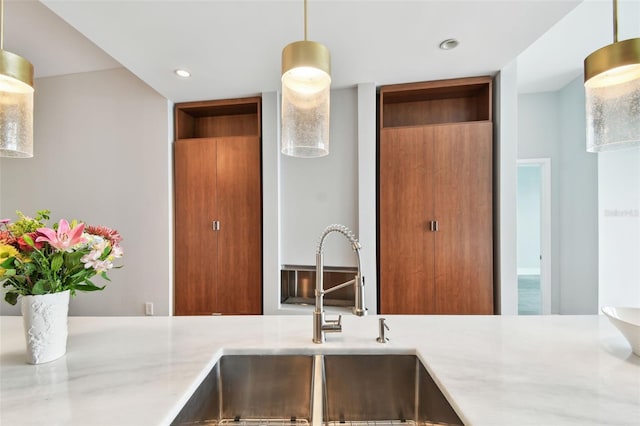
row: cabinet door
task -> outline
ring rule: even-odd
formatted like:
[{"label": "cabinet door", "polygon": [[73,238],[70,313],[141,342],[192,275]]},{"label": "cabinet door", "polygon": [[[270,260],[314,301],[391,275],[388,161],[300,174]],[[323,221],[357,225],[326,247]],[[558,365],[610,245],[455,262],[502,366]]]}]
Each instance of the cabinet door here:
[{"label": "cabinet door", "polygon": [[436,235],[435,248],[436,313],[445,314],[493,314],[492,172],[492,123],[466,123],[451,125],[434,126],[435,149],[434,154],[434,179],[435,217],[439,225]]},{"label": "cabinet door", "polygon": [[220,228],[218,235],[218,287],[216,303],[217,311],[224,314],[260,314],[262,310],[262,281],[261,180],[260,137],[241,136],[233,137],[217,138],[217,193]]},{"label": "cabinet door", "polygon": [[432,180],[433,134],[432,129],[427,127],[382,129],[380,139],[379,190],[379,242],[380,268],[379,272],[380,302],[380,312],[389,314],[402,313],[432,313],[434,309],[434,233],[429,231],[429,221],[433,219],[433,184]]},{"label": "cabinet door", "polygon": [[216,139],[187,139],[176,141],[174,145],[175,215],[175,315],[209,315],[215,311],[213,304],[215,298],[217,259],[217,239],[211,223],[217,218],[216,205]]}]

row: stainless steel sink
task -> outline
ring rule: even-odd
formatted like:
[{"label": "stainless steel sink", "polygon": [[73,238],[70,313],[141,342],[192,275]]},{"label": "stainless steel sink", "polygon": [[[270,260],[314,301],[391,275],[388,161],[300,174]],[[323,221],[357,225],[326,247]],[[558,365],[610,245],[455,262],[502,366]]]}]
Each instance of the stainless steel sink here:
[{"label": "stainless steel sink", "polygon": [[463,424],[417,357],[413,355],[228,355],[221,358],[174,420],[172,425],[209,425],[252,426],[298,426],[315,425],[358,426],[359,422],[375,421],[377,426],[396,424],[401,426],[442,424],[459,425]]},{"label": "stainless steel sink", "polygon": [[222,357],[174,420],[171,425],[188,425],[223,424],[240,425],[264,424],[268,421],[275,424],[285,423],[291,426],[309,424],[311,417],[313,357],[300,355],[232,355]]},{"label": "stainless steel sink", "polygon": [[387,424],[413,424],[422,425],[439,424],[462,425],[462,422],[419,360],[415,355],[324,355],[324,375],[323,398],[325,403],[324,420],[326,424],[334,424],[376,421],[376,425]]}]

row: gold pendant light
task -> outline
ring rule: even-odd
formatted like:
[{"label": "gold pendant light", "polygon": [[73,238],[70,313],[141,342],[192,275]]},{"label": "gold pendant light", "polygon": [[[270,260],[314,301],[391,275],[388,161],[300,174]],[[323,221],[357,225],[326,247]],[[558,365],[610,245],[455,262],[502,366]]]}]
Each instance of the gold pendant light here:
[{"label": "gold pendant light", "polygon": [[329,154],[329,110],[331,77],[330,54],[326,46],[316,42],[307,40],[307,0],[304,0],[304,40],[288,44],[282,51],[282,103],[281,126],[281,150],[283,154],[296,157],[321,157]]},{"label": "gold pendant light", "polygon": [[4,0],[0,0],[0,157],[28,158],[33,156],[33,66],[30,62],[18,55],[4,50]]},{"label": "gold pendant light", "polygon": [[613,23],[614,43],[601,48],[590,54],[584,61],[587,131],[587,152],[597,152],[627,148],[640,145],[640,38],[634,38],[618,42],[617,0],[613,0]]}]

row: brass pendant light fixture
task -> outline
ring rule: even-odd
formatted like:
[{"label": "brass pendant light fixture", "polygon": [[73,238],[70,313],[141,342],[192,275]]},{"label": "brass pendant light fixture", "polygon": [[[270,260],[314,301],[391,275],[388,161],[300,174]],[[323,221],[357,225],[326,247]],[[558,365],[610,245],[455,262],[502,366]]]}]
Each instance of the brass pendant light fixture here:
[{"label": "brass pendant light fixture", "polygon": [[18,55],[4,50],[4,0],[0,0],[0,157],[26,158],[33,157],[33,66],[30,62]]},{"label": "brass pendant light fixture", "polygon": [[307,0],[304,0],[304,40],[288,44],[282,51],[282,103],[281,126],[281,150],[284,155],[309,158],[329,155],[329,111],[331,75],[330,53],[327,47],[320,43],[307,40]]},{"label": "brass pendant light fixture", "polygon": [[584,71],[586,103],[587,138],[587,152],[598,152],[640,146],[640,37],[618,42],[617,0],[613,0],[613,23],[614,43],[601,48],[590,54],[584,61]]}]

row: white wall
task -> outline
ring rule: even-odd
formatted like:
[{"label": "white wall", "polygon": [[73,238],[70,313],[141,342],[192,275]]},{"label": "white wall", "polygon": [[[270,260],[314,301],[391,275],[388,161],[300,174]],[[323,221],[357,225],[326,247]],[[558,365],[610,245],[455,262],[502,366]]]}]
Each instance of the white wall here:
[{"label": "white wall", "polygon": [[[36,83],[34,122],[34,157],[30,159],[0,159],[0,217],[15,217],[15,209],[28,214],[40,209],[51,209],[53,220],[78,218],[90,224],[104,225],[117,229],[123,237],[124,268],[110,272],[111,281],[103,292],[77,294],[70,304],[70,315],[143,315],[143,302],[154,302],[156,315],[168,315],[170,307],[170,290],[172,286],[171,226],[170,157],[169,123],[170,111],[169,102],[125,69],[112,70],[38,79]],[[1,302],[0,314],[19,314],[18,309]],[[105,283],[98,278],[96,284]]]},{"label": "white wall", "polygon": [[496,298],[495,302],[501,314],[510,315],[517,315],[517,259],[516,255],[517,247],[516,237],[517,227],[517,209],[516,205],[517,191],[516,185],[517,173],[518,119],[517,74],[517,61],[514,60],[503,68],[495,79],[496,84],[494,125],[496,130],[496,136],[494,158],[495,163],[494,172],[495,187],[494,212],[497,227],[494,231],[495,245],[494,255],[497,265],[495,281],[497,286]]},{"label": "white wall", "polygon": [[573,314],[591,314],[597,311],[598,276],[597,166],[596,157],[586,152],[585,135],[584,90],[581,76],[557,92],[519,95],[519,124],[518,158],[551,158],[551,211],[552,313]]},{"label": "white wall", "polygon": [[586,127],[583,77],[578,77],[560,91],[561,141],[560,172],[561,170],[560,205],[561,219],[560,228],[561,248],[560,283],[561,287],[560,302],[560,312],[564,314],[597,314],[598,288],[598,204],[597,156],[586,152]]},{"label": "white wall", "polygon": [[273,92],[262,93],[262,184],[263,234],[262,238],[263,248],[263,313],[267,315],[278,314],[280,302],[280,231],[281,227],[280,208],[280,162],[281,156],[279,146],[280,134],[278,125],[280,113],[278,93]]},{"label": "white wall", "polygon": [[640,147],[631,149],[593,154],[598,156],[599,224],[599,306],[631,306],[640,307]]}]

